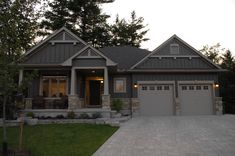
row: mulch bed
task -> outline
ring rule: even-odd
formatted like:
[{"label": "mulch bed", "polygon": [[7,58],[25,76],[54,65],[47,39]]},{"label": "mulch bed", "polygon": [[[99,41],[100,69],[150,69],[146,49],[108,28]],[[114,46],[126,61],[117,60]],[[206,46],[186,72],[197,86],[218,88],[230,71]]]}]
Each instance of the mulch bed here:
[{"label": "mulch bed", "polygon": [[[8,156],[31,156],[30,152],[26,151],[20,151],[8,150]],[[2,151],[0,151],[0,156],[2,156]]]}]

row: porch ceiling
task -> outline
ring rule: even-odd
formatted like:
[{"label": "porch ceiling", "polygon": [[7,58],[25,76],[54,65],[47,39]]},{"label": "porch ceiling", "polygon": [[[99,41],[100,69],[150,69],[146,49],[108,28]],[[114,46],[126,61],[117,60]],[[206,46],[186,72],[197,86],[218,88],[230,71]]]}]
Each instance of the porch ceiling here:
[{"label": "porch ceiling", "polygon": [[75,71],[80,72],[78,73],[84,75],[89,76],[102,76],[102,78],[104,74],[104,70],[102,69],[78,69]]}]

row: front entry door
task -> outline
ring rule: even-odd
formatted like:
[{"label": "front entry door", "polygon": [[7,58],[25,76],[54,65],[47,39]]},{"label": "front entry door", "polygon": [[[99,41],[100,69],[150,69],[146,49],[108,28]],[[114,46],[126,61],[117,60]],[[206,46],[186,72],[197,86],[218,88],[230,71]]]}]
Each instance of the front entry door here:
[{"label": "front entry door", "polygon": [[103,93],[103,77],[88,77],[86,78],[85,91],[85,107],[89,107],[93,108],[94,106],[94,108],[101,107],[101,96]]},{"label": "front entry door", "polygon": [[100,91],[101,84],[100,86],[100,81],[96,80],[90,80],[89,83],[89,89],[90,93],[89,98],[89,105],[92,106],[96,106],[100,105],[100,94],[101,96]]}]

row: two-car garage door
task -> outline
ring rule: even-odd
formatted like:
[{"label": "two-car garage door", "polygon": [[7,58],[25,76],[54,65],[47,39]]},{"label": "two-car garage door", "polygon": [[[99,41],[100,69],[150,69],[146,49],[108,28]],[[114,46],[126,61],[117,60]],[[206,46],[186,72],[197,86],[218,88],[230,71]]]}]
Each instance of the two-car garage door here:
[{"label": "two-car garage door", "polygon": [[[140,114],[143,115],[151,115],[149,116],[158,115],[174,115],[175,113],[175,109],[174,96],[175,98],[174,85],[172,84],[141,84],[139,87],[138,95],[140,102]],[[180,109],[181,115],[208,115],[213,114],[212,99],[212,85],[200,84],[182,84],[178,86],[178,94],[180,105]]]}]

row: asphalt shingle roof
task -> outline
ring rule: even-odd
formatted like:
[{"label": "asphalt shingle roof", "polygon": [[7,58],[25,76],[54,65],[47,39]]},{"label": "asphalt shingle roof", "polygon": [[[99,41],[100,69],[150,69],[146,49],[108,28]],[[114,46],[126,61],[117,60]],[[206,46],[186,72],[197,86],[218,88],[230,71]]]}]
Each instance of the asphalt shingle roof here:
[{"label": "asphalt shingle roof", "polygon": [[143,58],[151,52],[149,51],[144,49],[136,48],[138,47],[126,46],[119,46],[117,47],[105,47],[100,49],[101,52],[106,56],[116,63],[118,63],[118,69],[124,70],[129,69],[135,64],[141,60]]}]

